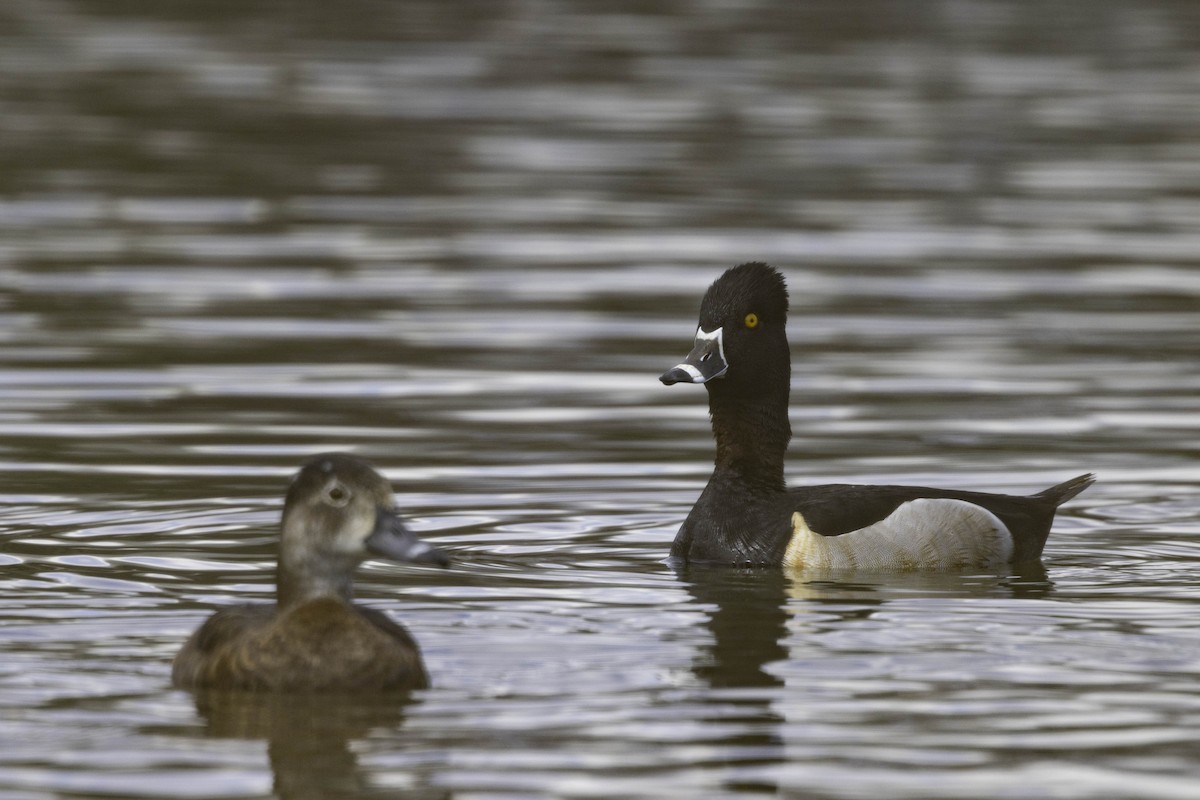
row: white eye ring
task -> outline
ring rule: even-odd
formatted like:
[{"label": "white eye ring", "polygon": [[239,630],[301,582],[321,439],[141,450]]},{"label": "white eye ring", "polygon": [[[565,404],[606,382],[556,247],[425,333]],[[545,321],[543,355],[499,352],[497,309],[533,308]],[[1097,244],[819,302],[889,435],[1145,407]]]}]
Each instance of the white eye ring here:
[{"label": "white eye ring", "polygon": [[335,480],[330,482],[325,488],[324,497],[327,503],[336,507],[343,507],[348,504],[352,495],[351,491],[343,484]]}]

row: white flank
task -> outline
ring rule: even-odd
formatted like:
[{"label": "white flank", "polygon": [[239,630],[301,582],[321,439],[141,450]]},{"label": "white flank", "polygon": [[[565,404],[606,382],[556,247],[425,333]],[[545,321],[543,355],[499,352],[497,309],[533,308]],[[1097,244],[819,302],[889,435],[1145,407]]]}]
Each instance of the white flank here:
[{"label": "white flank", "polygon": [[908,571],[946,571],[996,568],[1010,562],[1013,548],[1011,534],[1003,523],[991,512],[977,505],[954,499],[918,499],[904,503],[885,519],[859,530],[832,537],[823,536],[811,530],[803,516],[798,512],[792,515],[793,533],[784,557],[784,566],[804,570],[851,570],[885,572]]}]

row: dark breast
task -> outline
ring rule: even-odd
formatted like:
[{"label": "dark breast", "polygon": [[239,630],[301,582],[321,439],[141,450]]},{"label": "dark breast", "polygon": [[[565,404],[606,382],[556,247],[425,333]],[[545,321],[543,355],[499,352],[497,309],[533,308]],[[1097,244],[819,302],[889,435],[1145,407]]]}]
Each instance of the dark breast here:
[{"label": "dark breast", "polygon": [[206,621],[184,646],[174,661],[172,679],[178,687],[310,692],[317,691],[372,691],[426,688],[429,681],[418,648],[405,629],[380,612],[351,606],[335,598],[320,598],[278,615],[274,606],[250,605],[221,610]]},{"label": "dark breast", "polygon": [[715,473],[677,534],[671,550],[671,558],[700,563],[719,563],[763,566],[780,564],[792,531],[790,520],[793,509],[791,499],[787,493],[780,491],[758,494],[745,491],[739,486],[731,486]]}]

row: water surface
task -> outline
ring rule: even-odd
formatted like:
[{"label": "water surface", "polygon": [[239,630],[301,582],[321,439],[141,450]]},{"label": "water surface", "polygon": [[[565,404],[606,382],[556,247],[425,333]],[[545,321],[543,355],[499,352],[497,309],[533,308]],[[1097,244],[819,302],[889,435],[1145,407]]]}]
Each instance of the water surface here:
[{"label": "water surface", "polygon": [[[30,0],[0,9],[0,797],[497,797],[1194,798],[1200,774],[1200,419],[1200,15],[1192,2],[840,4],[708,3],[699,11],[664,2],[609,8],[557,3],[301,3],[284,15],[272,3],[92,4]],[[689,348],[700,294],[725,267],[750,259],[777,263],[791,285],[793,393],[789,481],[899,482],[1028,493],[1089,470],[1102,480],[1060,512],[1041,567],[996,575],[811,577],[756,570],[670,569],[663,557],[712,466],[703,390],[656,381]],[[288,477],[309,453],[353,449],[386,471],[413,526],[456,559],[450,571],[370,563],[360,573],[359,600],[402,619],[421,643],[435,685],[404,704],[189,694],[169,688],[169,661],[186,636],[218,606],[271,595],[275,529]]]}]

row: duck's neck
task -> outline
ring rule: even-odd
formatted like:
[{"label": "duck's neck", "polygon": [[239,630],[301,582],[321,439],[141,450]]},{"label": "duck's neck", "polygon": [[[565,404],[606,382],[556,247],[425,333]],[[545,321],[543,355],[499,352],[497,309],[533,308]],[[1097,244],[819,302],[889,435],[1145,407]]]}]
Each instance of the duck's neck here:
[{"label": "duck's neck", "polygon": [[276,575],[277,603],[280,610],[285,610],[322,597],[333,597],[351,604],[353,597],[353,573],[356,563],[340,563],[338,559],[323,558],[319,559],[290,556],[286,552],[280,554]]},{"label": "duck's neck", "polygon": [[717,380],[708,385],[710,414],[717,448],[714,475],[744,483],[753,488],[771,492],[784,490],[784,459],[791,432],[788,416],[788,381],[786,377],[780,384],[753,395],[730,391]]}]

